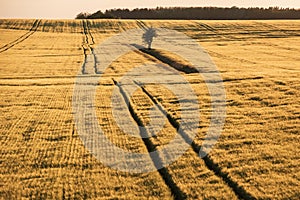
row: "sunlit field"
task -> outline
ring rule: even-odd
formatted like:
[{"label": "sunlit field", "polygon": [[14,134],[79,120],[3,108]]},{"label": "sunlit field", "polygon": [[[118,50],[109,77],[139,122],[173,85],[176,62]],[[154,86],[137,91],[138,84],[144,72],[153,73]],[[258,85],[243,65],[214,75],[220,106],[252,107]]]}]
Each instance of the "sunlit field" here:
[{"label": "sunlit field", "polygon": [[[225,21],[143,20],[148,27],[172,29],[183,33],[195,40],[208,52],[221,74],[226,91],[226,121],[220,138],[208,156],[200,158],[198,154],[210,123],[211,111],[209,92],[203,79],[199,74],[180,72],[190,83],[198,97],[200,118],[197,134],[190,148],[174,163],[158,171],[146,173],[129,173],[118,171],[106,166],[94,157],[86,148],[78,135],[73,117],[72,98],[75,81],[78,74],[82,73],[86,76],[97,76],[97,63],[102,60],[87,60],[88,55],[98,56],[94,49],[109,37],[127,30],[140,27],[140,21],[128,20],[9,20],[1,19],[0,24],[0,192],[0,199],[176,199],[299,199],[300,193],[300,55],[300,20],[256,21]],[[112,113],[111,96],[115,87],[123,88],[117,83],[126,72],[144,63],[161,64],[171,67],[162,60],[144,52],[136,50],[122,56],[113,62],[102,74],[102,78],[99,82],[95,99],[98,122],[108,138],[117,146],[131,152],[148,152],[163,148],[177,133],[175,124],[180,124],[180,106],[174,94],[160,85],[142,85],[131,98],[129,108],[123,100],[119,102],[132,116],[136,122],[145,125],[149,122],[149,110],[157,102],[169,116],[163,128],[156,136],[145,140],[127,135],[118,126]],[[188,62],[168,51],[156,50],[161,54],[178,63]],[[88,68],[87,62],[94,62],[95,69]]]}]

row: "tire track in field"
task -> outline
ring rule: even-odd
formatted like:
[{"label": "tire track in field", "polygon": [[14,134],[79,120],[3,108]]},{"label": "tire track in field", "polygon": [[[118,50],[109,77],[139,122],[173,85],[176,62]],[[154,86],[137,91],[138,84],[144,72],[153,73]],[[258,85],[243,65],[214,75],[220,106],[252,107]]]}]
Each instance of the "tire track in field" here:
[{"label": "tire track in field", "polygon": [[[158,171],[160,175],[163,179],[165,183],[170,189],[175,199],[186,199],[188,195],[184,193],[177,185],[173,179],[167,168],[163,168],[159,169]],[[137,113],[135,112],[131,102],[125,91],[117,81],[113,79],[115,86],[117,86],[125,102],[128,102],[128,109],[133,119],[134,119],[138,126],[144,126],[144,125],[141,119],[139,118]],[[155,152],[156,148],[149,138],[142,138],[143,141],[149,153],[151,152]],[[154,166],[159,166],[163,163],[158,153],[155,153],[155,156],[151,157],[151,159],[153,162]]]},{"label": "tire track in field", "polygon": [[37,31],[37,29],[41,22],[41,20],[37,20],[39,19],[35,20],[30,30],[26,33],[15,40],[7,44],[0,48],[0,53],[4,52],[8,50],[18,44],[26,40],[27,39]]},{"label": "tire track in field", "polygon": [[281,29],[274,25],[268,24],[261,22],[255,22],[255,24],[259,25],[265,28],[268,28],[265,30],[269,33],[275,32],[282,33],[283,33],[282,37],[290,37],[299,36],[298,31],[299,30],[289,30]]},{"label": "tire track in field", "polygon": [[[254,197],[236,182],[232,179],[228,173],[223,171],[221,167],[215,162],[214,163],[213,159],[208,155],[203,158],[202,158],[205,163],[206,167],[210,170],[217,176],[223,180],[233,191],[239,199],[243,199],[250,200],[255,199]],[[177,130],[179,129],[180,125],[180,123],[165,109],[164,108],[160,103],[145,87],[140,85],[139,83],[135,82],[151,100],[154,104],[158,106],[159,110],[166,116],[170,124]],[[179,132],[179,133],[184,140],[189,144],[191,140],[192,141],[191,145],[194,152],[198,155],[201,148],[201,147],[194,142],[189,136],[188,134],[187,134],[183,131]]]},{"label": "tire track in field", "polygon": [[87,20],[82,20],[83,32],[84,36],[82,46],[83,51],[84,55],[84,61],[82,67],[82,71],[81,69],[82,74],[98,74],[96,63],[97,63],[97,59],[93,46],[95,43],[93,35],[91,33],[89,26],[89,21]]},{"label": "tire track in field", "polygon": [[[254,65],[261,65],[264,63],[260,62],[252,61],[247,59],[239,58],[223,54],[215,52],[215,51],[208,50],[207,52],[212,56],[216,56],[216,57],[225,59],[230,61],[234,60],[242,63],[246,63]],[[287,70],[293,71],[296,69],[285,68],[287,67],[282,67],[271,64],[264,67],[266,67],[277,68]],[[270,54],[268,55],[274,55],[272,54],[268,53]]]},{"label": "tire track in field", "polygon": [[[255,199],[254,197],[236,182],[230,177],[228,173],[224,172],[220,166],[215,162],[214,162],[210,156],[205,156],[207,157],[202,158],[205,163],[206,167],[225,182],[232,190],[236,195],[240,199]],[[144,93],[149,97],[154,104],[155,105],[157,105],[162,114],[167,117],[168,120],[171,125],[177,130],[179,129],[180,125],[180,124],[177,119],[174,118],[160,103],[146,88],[137,82],[133,81],[137,86],[141,88]],[[201,148],[201,146],[197,145],[190,136],[183,131],[181,133],[181,137],[187,142],[185,143],[191,144],[193,151],[198,155]],[[255,77],[253,78],[247,78],[250,79],[260,79],[264,77]],[[145,56],[151,55],[145,52],[141,51],[141,53],[147,55]],[[134,112],[132,107],[130,112]],[[134,119],[139,118],[136,116],[135,115]],[[158,60],[163,62],[163,61],[155,57]],[[234,80],[227,80],[230,81],[236,81]],[[150,144],[152,143],[151,142],[148,138]],[[146,143],[145,141],[145,143],[148,149],[148,147]],[[138,124],[142,127],[143,125]]]},{"label": "tire track in field", "polygon": [[258,63],[257,62],[245,59],[232,56],[227,55],[220,53],[210,50],[207,50],[207,51],[211,56],[215,56],[219,58],[223,58],[231,61],[234,60],[235,60],[242,63],[255,64],[260,64]]},{"label": "tire track in field", "polygon": [[144,22],[140,20],[136,20],[136,23],[138,27],[145,31],[146,30],[149,28]]},{"label": "tire track in field", "polygon": [[214,33],[215,35],[225,39],[234,40],[238,40],[238,39],[234,37],[227,34],[226,35],[221,33],[219,32],[221,31],[219,31],[213,27],[204,23],[199,22],[195,22],[196,24],[202,28],[203,28],[209,31]]},{"label": "tire track in field", "polygon": [[281,50],[294,51],[298,53],[299,51],[299,49],[298,48],[288,47],[284,47],[281,45],[275,44],[265,41],[256,41],[258,42],[253,42],[253,44],[257,45],[261,45],[270,47]]},{"label": "tire track in field", "polygon": [[[247,30],[244,28],[241,30],[244,32],[230,33],[222,33],[213,27],[201,22],[194,22],[202,28],[206,28],[205,29],[214,33],[218,36],[225,39],[233,40],[237,40],[241,41],[245,39],[243,35],[248,35],[248,36],[252,35],[252,37],[246,37],[247,40],[251,39],[264,38],[272,38],[283,37],[285,38],[299,36],[295,30],[288,30],[280,29],[274,25],[266,24],[262,22],[253,22],[258,26],[253,26],[257,29],[253,30]],[[238,38],[234,36],[243,36],[242,38]],[[264,28],[266,29],[261,29],[260,27]],[[276,33],[275,35],[273,34]]]}]

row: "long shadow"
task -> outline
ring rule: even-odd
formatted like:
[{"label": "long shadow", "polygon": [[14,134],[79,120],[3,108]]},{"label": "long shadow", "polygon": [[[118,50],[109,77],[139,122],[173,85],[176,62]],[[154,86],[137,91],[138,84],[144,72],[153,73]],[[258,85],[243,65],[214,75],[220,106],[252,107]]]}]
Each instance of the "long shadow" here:
[{"label": "long shadow", "polygon": [[181,71],[188,74],[191,73],[200,73],[194,67],[187,65],[183,65],[175,61],[174,60],[163,55],[158,51],[154,49],[148,49],[143,47],[143,46],[136,44],[130,44],[139,50],[140,51],[153,57],[170,66],[174,68],[179,71]]}]

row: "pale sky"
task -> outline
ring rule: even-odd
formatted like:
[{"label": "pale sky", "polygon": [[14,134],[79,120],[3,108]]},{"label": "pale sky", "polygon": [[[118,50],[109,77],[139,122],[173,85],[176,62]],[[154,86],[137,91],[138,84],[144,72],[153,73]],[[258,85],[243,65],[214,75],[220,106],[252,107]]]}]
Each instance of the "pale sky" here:
[{"label": "pale sky", "polygon": [[300,8],[300,0],[235,0],[47,0],[0,0],[0,18],[29,18],[70,19],[74,19],[77,14],[84,11],[92,13],[100,10],[105,11],[106,9],[117,8],[130,8],[128,9],[137,8],[154,8],[158,6],[177,6],[192,7],[212,6],[229,7],[233,6],[244,7],[265,7],[274,6],[296,8]]}]

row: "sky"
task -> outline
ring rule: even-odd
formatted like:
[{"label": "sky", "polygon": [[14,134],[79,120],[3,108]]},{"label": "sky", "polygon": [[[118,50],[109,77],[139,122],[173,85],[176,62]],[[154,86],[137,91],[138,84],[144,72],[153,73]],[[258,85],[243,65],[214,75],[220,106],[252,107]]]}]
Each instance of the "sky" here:
[{"label": "sky", "polygon": [[119,8],[154,8],[158,6],[168,7],[171,6],[194,7],[210,6],[227,7],[237,6],[238,7],[267,7],[274,6],[294,8],[300,8],[300,0],[235,0],[167,0],[0,0],[0,18],[44,18],[53,19],[74,19],[77,14],[81,12],[87,12],[92,13],[100,10],[105,11],[106,9]]}]

